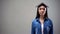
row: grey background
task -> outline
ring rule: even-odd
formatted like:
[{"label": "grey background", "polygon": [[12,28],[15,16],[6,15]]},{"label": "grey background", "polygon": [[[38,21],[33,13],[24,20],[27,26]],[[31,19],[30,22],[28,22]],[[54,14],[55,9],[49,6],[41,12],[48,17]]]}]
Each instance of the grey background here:
[{"label": "grey background", "polygon": [[48,14],[49,18],[53,21],[54,30],[54,34],[60,34],[60,0],[0,0],[0,34],[31,34],[31,24],[36,15],[36,11],[37,7],[36,6],[42,2],[43,2],[50,7],[48,9]]}]

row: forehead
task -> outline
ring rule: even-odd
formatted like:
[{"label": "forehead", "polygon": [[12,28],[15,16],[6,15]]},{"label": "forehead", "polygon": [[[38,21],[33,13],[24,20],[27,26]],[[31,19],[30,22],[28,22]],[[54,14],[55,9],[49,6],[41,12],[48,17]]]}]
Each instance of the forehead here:
[{"label": "forehead", "polygon": [[41,6],[38,8],[47,8],[45,6]]}]

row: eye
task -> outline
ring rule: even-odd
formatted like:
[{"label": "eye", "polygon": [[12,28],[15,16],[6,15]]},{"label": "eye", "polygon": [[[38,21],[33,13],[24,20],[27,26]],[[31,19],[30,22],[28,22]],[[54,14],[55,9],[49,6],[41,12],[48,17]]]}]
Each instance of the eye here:
[{"label": "eye", "polygon": [[45,10],[45,8],[40,8],[40,10]]},{"label": "eye", "polygon": [[45,10],[45,8],[42,9]]},{"label": "eye", "polygon": [[41,11],[41,8],[40,9]]}]

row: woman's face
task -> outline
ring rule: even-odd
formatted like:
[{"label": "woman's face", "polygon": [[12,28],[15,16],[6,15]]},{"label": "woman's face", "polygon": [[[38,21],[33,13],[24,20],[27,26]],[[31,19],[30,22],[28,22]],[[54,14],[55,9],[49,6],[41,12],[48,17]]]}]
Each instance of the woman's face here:
[{"label": "woman's face", "polygon": [[39,11],[40,16],[44,16],[46,12],[46,8],[44,6],[40,6],[38,11]]}]

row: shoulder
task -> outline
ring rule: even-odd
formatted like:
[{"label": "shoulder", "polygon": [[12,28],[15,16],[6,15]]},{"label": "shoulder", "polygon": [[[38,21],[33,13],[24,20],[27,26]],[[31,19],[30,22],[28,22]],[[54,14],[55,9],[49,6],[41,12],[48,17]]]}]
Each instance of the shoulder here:
[{"label": "shoulder", "polygon": [[53,22],[52,21],[49,17],[48,20],[49,22]]},{"label": "shoulder", "polygon": [[51,19],[49,18],[47,19],[49,24],[53,24]]},{"label": "shoulder", "polygon": [[33,25],[37,25],[38,24],[37,19],[33,19],[32,23]]}]

